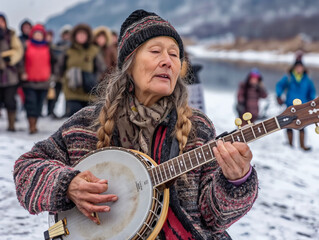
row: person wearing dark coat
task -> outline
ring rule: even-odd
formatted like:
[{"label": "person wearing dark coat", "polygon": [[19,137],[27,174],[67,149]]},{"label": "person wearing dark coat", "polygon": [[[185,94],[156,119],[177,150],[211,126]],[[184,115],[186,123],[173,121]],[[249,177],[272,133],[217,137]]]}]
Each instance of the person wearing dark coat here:
[{"label": "person wearing dark coat", "polygon": [[[243,117],[241,116],[246,112],[250,112],[252,115],[251,123],[257,120],[259,112],[259,109],[258,102],[260,98],[266,98],[267,96],[267,92],[262,81],[262,76],[260,72],[257,68],[253,68],[249,73],[246,79],[246,81],[240,83],[239,88],[237,94],[237,112],[239,117]],[[246,124],[245,121],[244,124]]]},{"label": "person wearing dark coat", "polygon": [[58,47],[53,42],[54,37],[54,33],[51,29],[46,32],[46,41],[48,44],[50,49],[51,63],[51,70],[50,85],[48,90],[47,101],[47,116],[51,117],[53,119],[58,119],[59,117],[55,114],[54,109],[59,96],[60,92],[62,88],[62,85],[58,83],[58,76],[57,78],[58,72],[58,58],[60,53]]},{"label": "person wearing dark coat", "polygon": [[59,55],[65,53],[65,52],[71,45],[71,38],[72,26],[67,24],[68,25],[64,25],[60,30],[60,38],[57,42],[56,44],[57,50],[59,54]]},{"label": "person wearing dark coat", "polygon": [[25,96],[25,107],[27,115],[29,126],[29,133],[33,134],[38,132],[37,125],[38,118],[42,116],[42,111],[43,103],[46,97],[49,86],[49,81],[51,76],[51,72],[52,58],[50,51],[50,47],[46,41],[46,31],[43,25],[37,24],[32,27],[30,34],[29,39],[26,44],[26,47],[24,59],[24,72],[22,75],[22,85]]},{"label": "person wearing dark coat", "polygon": [[54,90],[54,95],[48,101],[48,116],[49,116],[53,119],[59,119],[65,116],[65,113],[60,116],[56,115],[55,111],[55,107],[58,99],[63,88],[63,78],[60,74],[60,66],[61,66],[64,59],[63,59],[66,52],[70,47],[71,45],[71,36],[72,26],[68,24],[65,24],[60,30],[60,39],[55,43],[57,44],[51,44],[51,51],[55,58],[55,64],[52,71],[54,73],[51,78],[51,89],[48,90],[53,92]]},{"label": "person wearing dark coat", "polygon": [[[21,34],[20,34],[19,38],[23,46],[24,51],[26,49],[27,41],[29,40],[29,36],[33,25],[31,21],[27,19],[26,19],[21,22],[20,27]],[[25,95],[21,86],[22,79],[21,78],[21,73],[20,71],[19,78],[20,78],[19,80],[20,82],[17,91],[19,97],[22,104],[22,105],[25,104]],[[24,69],[23,68],[23,61],[20,63],[19,64],[20,68]],[[20,105],[20,110],[21,112],[22,108]]]},{"label": "person wearing dark coat", "polygon": [[191,63],[188,53],[186,51],[184,52],[185,56],[185,60],[183,63],[181,71],[181,77],[185,80],[189,94],[188,104],[192,107],[198,109],[203,112],[205,113],[205,104],[203,87],[199,77],[199,73],[202,69],[203,66],[199,64],[195,64]]},{"label": "person wearing dark coat", "polygon": [[18,64],[23,56],[23,48],[20,40],[16,35],[14,31],[8,28],[6,18],[4,14],[0,13],[0,106],[2,102],[7,111],[8,121],[8,131],[15,131],[16,110],[17,108],[16,98],[15,98],[19,81],[19,68]]},{"label": "person wearing dark coat", "polygon": [[33,25],[32,24],[29,20],[26,19],[25,21],[24,19],[20,25],[20,29],[21,33],[19,37],[19,38],[22,43],[24,48],[26,48],[26,43],[29,38],[30,33]]}]

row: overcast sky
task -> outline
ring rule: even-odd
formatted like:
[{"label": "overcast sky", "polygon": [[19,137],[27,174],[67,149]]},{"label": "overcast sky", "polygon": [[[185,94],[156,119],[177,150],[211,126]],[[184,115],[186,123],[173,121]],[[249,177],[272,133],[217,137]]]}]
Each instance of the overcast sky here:
[{"label": "overcast sky", "polygon": [[62,12],[66,9],[78,3],[87,1],[89,0],[0,0],[0,12],[6,15],[9,27],[19,31],[21,21],[27,18],[33,22],[33,23],[44,22],[51,16],[55,15]]}]

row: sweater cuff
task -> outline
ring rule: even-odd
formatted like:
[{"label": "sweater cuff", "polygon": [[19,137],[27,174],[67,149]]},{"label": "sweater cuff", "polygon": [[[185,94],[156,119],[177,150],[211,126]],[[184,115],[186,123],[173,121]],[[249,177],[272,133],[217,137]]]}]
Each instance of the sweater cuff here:
[{"label": "sweater cuff", "polygon": [[243,177],[237,180],[228,180],[229,182],[236,186],[239,186],[245,182],[246,182],[246,181],[251,174],[252,172],[252,166],[250,166],[250,168],[247,174]]},{"label": "sweater cuff", "polygon": [[72,201],[67,198],[67,191],[70,183],[76,175],[80,173],[80,171],[72,169],[73,168],[68,168],[62,172],[59,177],[58,182],[58,187],[57,189],[55,201],[56,201],[56,210],[59,211],[65,211],[70,209],[74,207],[75,205]]}]

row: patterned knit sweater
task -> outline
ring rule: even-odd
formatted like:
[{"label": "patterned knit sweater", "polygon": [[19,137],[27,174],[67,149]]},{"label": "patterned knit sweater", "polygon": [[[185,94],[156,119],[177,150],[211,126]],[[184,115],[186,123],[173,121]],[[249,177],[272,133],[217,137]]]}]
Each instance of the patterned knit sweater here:
[{"label": "patterned knit sweater", "polygon": [[[14,168],[14,177],[17,196],[22,206],[32,214],[36,214],[45,211],[56,212],[66,210],[74,207],[74,203],[65,196],[69,183],[79,172],[73,169],[72,165],[80,158],[96,148],[97,139],[96,134],[96,127],[92,127],[94,120],[98,117],[99,107],[92,106],[83,109],[75,114],[62,125],[59,130],[47,139],[36,144],[31,151],[24,154],[16,161]],[[185,229],[189,231],[195,239],[231,239],[225,230],[250,210],[257,196],[258,184],[255,169],[245,183],[237,187],[227,181],[215,160],[187,173],[187,178],[179,177],[170,188],[170,207]],[[215,137],[215,130],[210,120],[201,112],[194,110],[191,118],[192,128],[185,150],[185,152],[202,145]],[[161,162],[168,160],[173,140],[172,134],[166,134],[166,138],[162,142],[161,151]],[[173,131],[173,127],[176,122],[176,114],[171,114],[171,120],[163,125],[169,133]],[[112,138],[112,145],[119,146],[117,131],[115,131]],[[159,149],[152,149],[154,153]],[[166,238],[160,235],[161,240]]]}]

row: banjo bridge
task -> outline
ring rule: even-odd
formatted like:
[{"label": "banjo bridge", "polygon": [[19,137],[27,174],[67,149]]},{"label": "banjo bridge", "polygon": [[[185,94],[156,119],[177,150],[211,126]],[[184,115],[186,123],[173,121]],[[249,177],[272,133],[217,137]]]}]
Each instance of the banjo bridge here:
[{"label": "banjo bridge", "polygon": [[44,239],[47,240],[54,239],[52,238],[58,237],[64,235],[69,235],[69,232],[66,226],[67,225],[67,221],[65,217],[63,220],[60,220],[49,228],[48,230],[44,232]]}]

